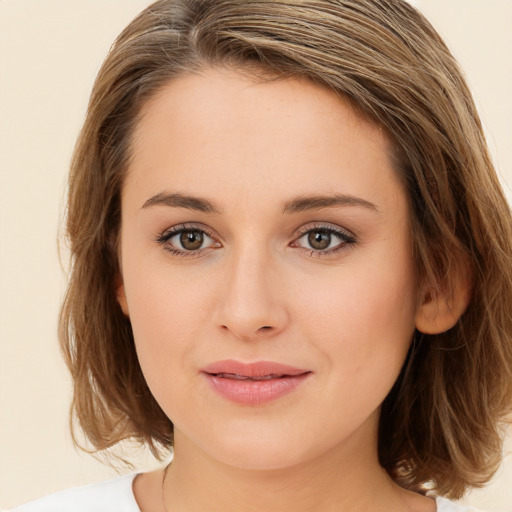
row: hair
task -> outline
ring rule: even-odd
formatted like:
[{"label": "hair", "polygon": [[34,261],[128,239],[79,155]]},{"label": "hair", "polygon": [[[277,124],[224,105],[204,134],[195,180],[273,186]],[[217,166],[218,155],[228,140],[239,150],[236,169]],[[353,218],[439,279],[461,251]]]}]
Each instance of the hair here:
[{"label": "hair", "polygon": [[146,444],[161,459],[173,445],[173,426],[151,394],[138,363],[131,327],[115,298],[119,272],[117,245],[120,222],[120,192],[130,159],[131,137],[143,104],[173,78],[209,67],[231,67],[254,75],[305,79],[332,91],[351,104],[362,115],[387,130],[394,147],[395,167],[409,195],[414,256],[418,280],[434,294],[451,292],[455,275],[465,271],[471,278],[472,297],[467,309],[453,329],[437,335],[415,334],[401,374],[382,406],[378,446],[380,463],[401,486],[423,493],[426,486],[447,497],[459,498],[469,486],[482,486],[494,474],[501,460],[502,431],[512,407],[512,223],[510,211],[493,168],[476,108],[458,65],[438,34],[420,13],[403,0],[160,0],[148,7],[118,36],[98,75],[71,164],[67,217],[67,234],[71,255],[70,282],[60,316],[60,342],[74,381],[73,415],[96,450],[104,450],[127,438]]}]

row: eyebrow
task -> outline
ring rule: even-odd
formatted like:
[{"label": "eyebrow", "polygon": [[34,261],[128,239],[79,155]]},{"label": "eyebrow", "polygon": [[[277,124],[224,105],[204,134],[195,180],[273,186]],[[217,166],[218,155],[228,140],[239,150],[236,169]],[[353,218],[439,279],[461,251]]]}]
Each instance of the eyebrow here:
[{"label": "eyebrow", "polygon": [[286,203],[283,208],[283,213],[294,213],[313,210],[317,210],[325,208],[340,206],[357,206],[367,208],[379,213],[379,210],[376,205],[364,199],[355,196],[342,194],[325,195],[320,195],[302,196]]},{"label": "eyebrow", "polygon": [[[379,211],[376,205],[364,199],[355,196],[342,194],[335,194],[326,196],[320,195],[302,196],[285,203],[283,209],[283,213],[288,214],[339,206],[357,206],[366,208],[377,212]],[[156,205],[188,209],[205,213],[212,213],[219,214],[220,210],[210,201],[203,198],[187,195],[180,193],[158,193],[150,198],[143,204],[142,208],[147,208]]]},{"label": "eyebrow", "polygon": [[207,213],[220,213],[220,211],[215,207],[213,203],[203,198],[190,196],[179,193],[174,193],[170,194],[166,193],[160,193],[153,196],[143,204],[142,208],[146,208],[157,205],[182,208]]}]

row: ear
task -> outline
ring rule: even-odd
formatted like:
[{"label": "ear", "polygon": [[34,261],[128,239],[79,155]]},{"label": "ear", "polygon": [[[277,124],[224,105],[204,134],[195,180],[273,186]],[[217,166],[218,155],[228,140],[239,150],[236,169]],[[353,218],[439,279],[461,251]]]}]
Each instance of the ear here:
[{"label": "ear", "polygon": [[116,279],[116,297],[121,309],[125,315],[129,318],[129,311],[128,306],[123,279],[120,274]]},{"label": "ear", "polygon": [[425,334],[438,334],[449,330],[456,324],[466,309],[471,299],[471,273],[469,264],[466,260],[457,270],[449,283],[444,283],[434,289],[428,288],[424,291],[416,314],[415,325],[417,330]]}]

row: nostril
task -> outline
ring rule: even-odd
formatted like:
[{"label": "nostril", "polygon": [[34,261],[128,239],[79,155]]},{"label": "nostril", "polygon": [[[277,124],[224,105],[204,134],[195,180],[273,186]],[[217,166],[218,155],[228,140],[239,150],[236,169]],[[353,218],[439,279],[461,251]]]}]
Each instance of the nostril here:
[{"label": "nostril", "polygon": [[233,335],[241,340],[247,341],[259,339],[261,337],[272,336],[276,332],[276,328],[273,326],[265,325],[255,329],[251,329],[249,326],[247,329],[240,328],[240,326],[231,326],[228,324],[222,324],[218,327],[224,332],[231,332]]}]

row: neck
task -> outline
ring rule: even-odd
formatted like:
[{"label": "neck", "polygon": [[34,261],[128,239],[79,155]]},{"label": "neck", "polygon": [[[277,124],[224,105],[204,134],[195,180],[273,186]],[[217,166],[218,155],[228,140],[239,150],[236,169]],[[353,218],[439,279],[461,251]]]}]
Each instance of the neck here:
[{"label": "neck", "polygon": [[207,510],[211,512],[234,510],[244,512],[264,510],[268,512],[291,510],[298,512],[315,510],[325,512],[344,510],[356,511],[411,510],[403,505],[403,490],[395,485],[379,464],[376,445],[366,445],[362,451],[357,439],[349,441],[312,460],[290,467],[275,469],[245,469],[228,465],[210,457],[178,432],[176,432],[175,457],[165,479],[164,493],[167,510],[178,512],[196,510]]}]

